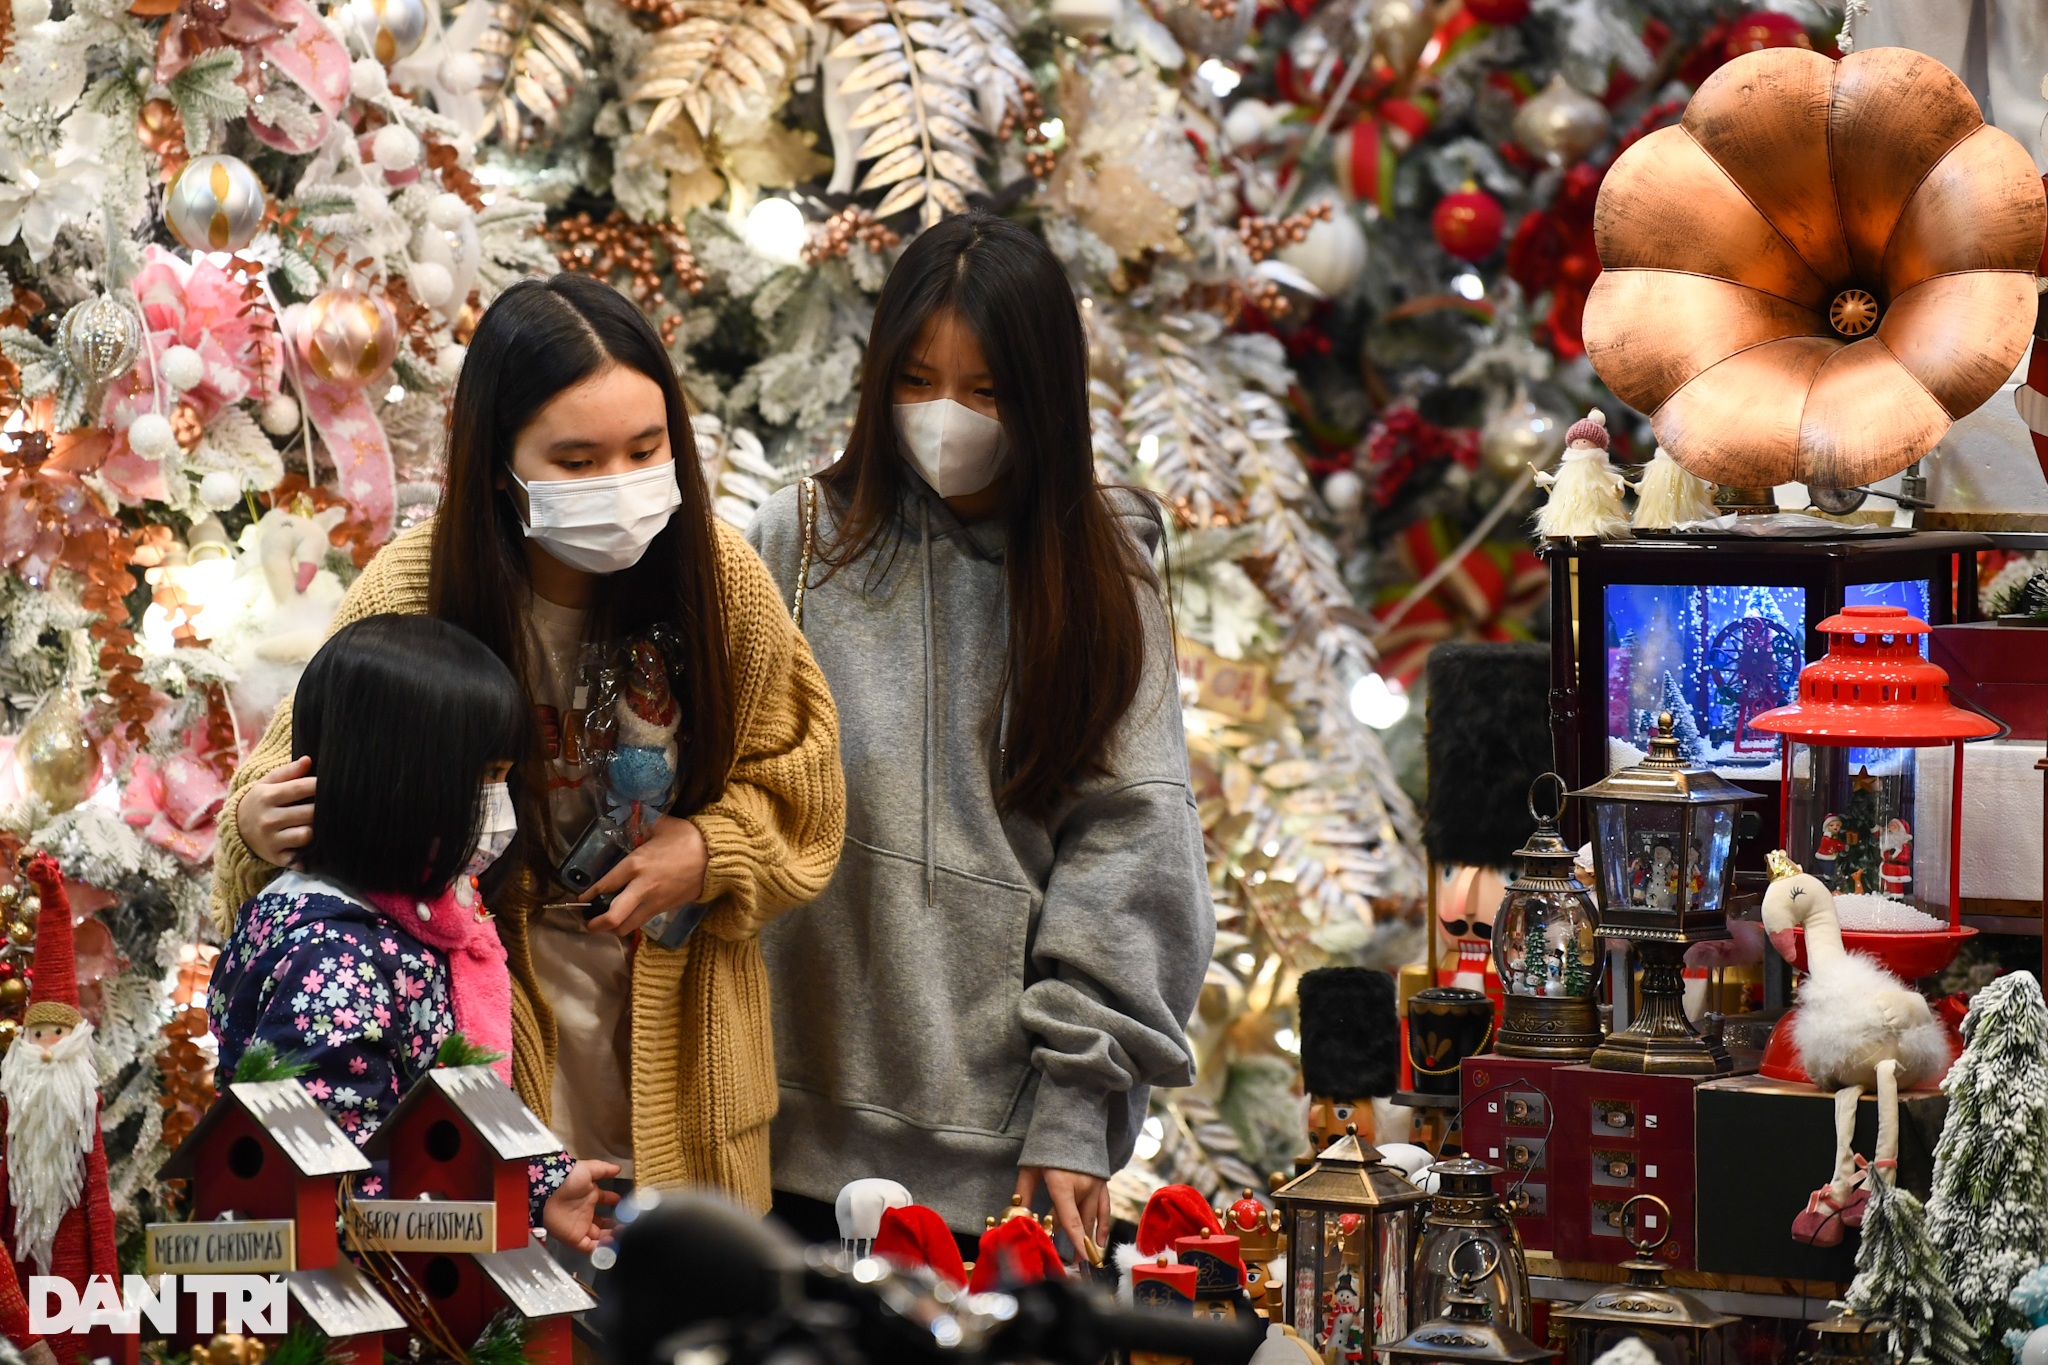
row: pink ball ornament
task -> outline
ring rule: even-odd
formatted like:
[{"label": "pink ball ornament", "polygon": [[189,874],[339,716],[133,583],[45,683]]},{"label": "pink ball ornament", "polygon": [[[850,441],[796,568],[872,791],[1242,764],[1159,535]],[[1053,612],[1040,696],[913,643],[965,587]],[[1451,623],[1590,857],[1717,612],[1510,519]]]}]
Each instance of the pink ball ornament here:
[{"label": "pink ball ornament", "polygon": [[388,371],[398,352],[398,335],[395,316],[386,301],[358,288],[332,288],[320,294],[307,305],[293,339],[305,364],[319,379],[359,389],[376,381]]}]

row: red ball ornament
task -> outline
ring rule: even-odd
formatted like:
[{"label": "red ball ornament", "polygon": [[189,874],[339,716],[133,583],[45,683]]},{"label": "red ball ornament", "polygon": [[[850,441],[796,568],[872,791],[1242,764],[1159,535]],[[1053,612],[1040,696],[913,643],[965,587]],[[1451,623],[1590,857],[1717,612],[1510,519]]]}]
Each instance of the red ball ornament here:
[{"label": "red ball ornament", "polygon": [[1728,61],[1756,51],[1778,48],[1801,48],[1811,50],[1813,45],[1809,36],[1797,20],[1786,14],[1758,10],[1743,14],[1729,23],[1724,43],[1724,54]]},{"label": "red ball ornament", "polygon": [[1531,0],[1465,0],[1465,9],[1473,18],[1485,23],[1497,25],[1514,25],[1527,18],[1531,11]]},{"label": "red ball ornament", "polygon": [[1440,199],[1433,213],[1432,226],[1436,241],[1450,255],[1468,262],[1479,262],[1491,256],[1501,243],[1504,227],[1504,211],[1498,200],[1468,181],[1463,188]]}]

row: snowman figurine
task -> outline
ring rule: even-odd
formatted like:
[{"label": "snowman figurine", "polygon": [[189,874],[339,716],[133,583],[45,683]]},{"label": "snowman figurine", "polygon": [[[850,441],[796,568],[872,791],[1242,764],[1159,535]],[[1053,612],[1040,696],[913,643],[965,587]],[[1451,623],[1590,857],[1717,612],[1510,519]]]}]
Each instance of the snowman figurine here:
[{"label": "snowman figurine", "polygon": [[1534,482],[1549,491],[1549,498],[1537,514],[1537,531],[1545,538],[1596,538],[1604,540],[1626,538],[1630,533],[1629,519],[1623,510],[1624,476],[1608,459],[1610,441],[1604,413],[1595,408],[1567,431],[1567,447],[1557,470],[1536,473]]}]

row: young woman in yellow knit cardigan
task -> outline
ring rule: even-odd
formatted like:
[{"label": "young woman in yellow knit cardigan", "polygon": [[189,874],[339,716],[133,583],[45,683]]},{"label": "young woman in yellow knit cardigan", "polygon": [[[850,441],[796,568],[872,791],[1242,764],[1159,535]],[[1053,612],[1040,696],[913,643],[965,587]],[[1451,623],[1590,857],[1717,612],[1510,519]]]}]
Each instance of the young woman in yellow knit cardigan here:
[{"label": "young woman in yellow knit cardigan", "polygon": [[[756,935],[776,914],[815,897],[833,874],[844,829],[844,789],[833,700],[778,590],[747,543],[711,516],[679,387],[659,338],[639,311],[607,285],[569,274],[513,285],[487,309],[472,340],[453,404],[444,495],[437,519],[398,536],[368,566],[341,603],[332,628],[378,612],[429,613],[470,630],[508,664],[534,703],[543,752],[521,768],[546,777],[519,795],[521,841],[500,884],[486,884],[514,976],[514,1080],[519,1093],[579,1157],[618,1161],[640,1185],[711,1184],[762,1210],[770,1202],[768,1125],[778,1106],[766,978]],[[565,720],[575,708],[582,642],[617,638],[662,622],[683,641],[672,675],[683,740],[677,797],[648,840],[591,890],[617,893],[608,912],[586,923],[553,872],[596,808],[595,794],[560,757]],[[212,908],[222,926],[309,838],[319,802],[307,761],[289,762],[292,727],[288,700],[238,774],[222,820]],[[711,909],[682,946],[667,948],[638,932],[654,916],[696,902]]]}]

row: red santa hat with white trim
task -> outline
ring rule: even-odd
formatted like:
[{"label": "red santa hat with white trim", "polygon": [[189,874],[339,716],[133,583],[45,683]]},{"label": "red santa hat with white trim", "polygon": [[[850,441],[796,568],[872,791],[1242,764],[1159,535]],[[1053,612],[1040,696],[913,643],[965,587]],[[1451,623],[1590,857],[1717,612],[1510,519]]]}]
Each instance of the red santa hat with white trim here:
[{"label": "red santa hat with white trim", "polygon": [[1137,1226],[1135,1243],[1118,1245],[1113,1253],[1118,1272],[1118,1295],[1128,1303],[1132,1293],[1132,1269],[1139,1264],[1153,1264],[1163,1255],[1169,1265],[1178,1262],[1174,1244],[1182,1237],[1214,1235],[1224,1231],[1214,1209],[1199,1191],[1185,1184],[1164,1185],[1150,1196]]},{"label": "red santa hat with white trim", "polygon": [[966,1287],[969,1277],[956,1238],[941,1216],[929,1207],[913,1204],[885,1209],[880,1216],[878,1230],[873,1240],[872,1255],[901,1266],[928,1270],[957,1288]]}]

